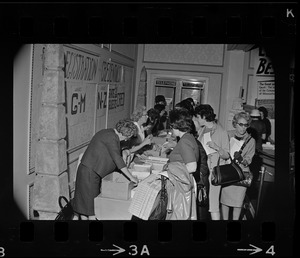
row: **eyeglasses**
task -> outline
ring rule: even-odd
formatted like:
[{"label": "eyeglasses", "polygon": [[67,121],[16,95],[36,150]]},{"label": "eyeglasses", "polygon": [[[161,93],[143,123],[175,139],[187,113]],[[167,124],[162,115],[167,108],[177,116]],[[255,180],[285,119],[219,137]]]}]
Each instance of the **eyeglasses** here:
[{"label": "eyeglasses", "polygon": [[237,123],[241,128],[243,126],[247,128],[248,126],[249,128],[249,124]]}]

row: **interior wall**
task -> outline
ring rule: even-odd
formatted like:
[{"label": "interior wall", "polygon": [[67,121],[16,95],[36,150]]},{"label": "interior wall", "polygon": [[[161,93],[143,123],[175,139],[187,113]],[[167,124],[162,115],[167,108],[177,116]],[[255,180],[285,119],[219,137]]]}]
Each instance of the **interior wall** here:
[{"label": "interior wall", "polygon": [[[147,87],[148,91],[147,102],[147,108],[153,107],[154,103],[154,85],[150,75],[157,74],[166,74],[191,77],[204,77],[208,79],[207,92],[207,104],[209,104],[213,107],[219,121],[223,126],[226,125],[226,120],[223,108],[227,100],[221,97],[224,93],[224,88],[227,84],[226,50],[224,44],[154,44],[138,44],[138,50],[137,63],[136,83],[135,87],[138,89],[138,84],[142,67],[145,66],[147,73]],[[137,91],[136,89],[135,102],[137,98]]]},{"label": "interior wall", "polygon": [[[98,61],[96,77],[92,80],[74,78],[69,80],[65,77],[65,90],[67,126],[67,134],[66,138],[68,142],[67,155],[68,173],[70,196],[73,197],[74,187],[74,182],[79,155],[85,151],[92,136],[98,131],[104,128],[114,126],[117,121],[129,116],[132,110],[134,81],[135,59],[136,50],[135,45],[131,44],[124,45],[104,44],[69,44],[64,46],[65,50],[70,46],[73,50],[73,57],[78,58],[69,69],[74,69],[75,65],[79,65],[78,60],[90,60],[93,58]],[[27,218],[30,218],[30,214],[29,200],[30,190],[33,185],[35,173],[34,162],[34,152],[37,135],[36,131],[31,130],[35,126],[30,124],[31,119],[35,123],[38,119],[39,102],[40,94],[33,89],[38,89],[39,83],[42,83],[43,61],[43,44],[37,44],[35,45],[25,45],[19,52],[14,62],[14,197],[21,210]],[[124,83],[115,83],[115,86],[124,91],[126,96],[123,100],[123,108],[111,114],[111,119],[106,118],[107,112],[105,111],[103,116],[97,116],[100,107],[99,106],[97,91],[101,86],[105,86],[107,91],[108,84],[112,84],[113,72],[111,71],[112,77],[106,78],[107,80],[101,81],[104,63],[111,63],[119,65],[120,69],[125,77]],[[112,102],[116,101],[116,96],[111,96]],[[29,160],[31,160],[31,169],[29,174]],[[77,69],[78,74],[83,70]],[[33,97],[33,106],[30,102]],[[33,62],[40,65],[32,65]],[[35,47],[36,51],[31,50]],[[85,69],[88,69],[81,63]],[[107,104],[105,109],[108,110]]]},{"label": "interior wall", "polygon": [[14,129],[13,136],[13,157],[14,161],[13,170],[13,188],[14,198],[16,203],[22,212],[27,218],[29,217],[28,206],[29,197],[28,199],[29,183],[34,181],[28,177],[29,171],[29,151],[30,109],[30,89],[32,46],[28,44],[20,48],[14,60],[13,75],[13,115]]}]

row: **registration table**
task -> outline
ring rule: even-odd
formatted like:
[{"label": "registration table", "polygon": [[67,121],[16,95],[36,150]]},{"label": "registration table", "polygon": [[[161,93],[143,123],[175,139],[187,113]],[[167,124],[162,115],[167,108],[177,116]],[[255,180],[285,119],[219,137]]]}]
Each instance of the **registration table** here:
[{"label": "registration table", "polygon": [[[96,218],[99,220],[130,220],[133,214],[128,211],[135,193],[135,189],[132,182],[130,182],[122,173],[114,172],[102,179],[101,192],[94,200],[95,212]],[[144,154],[136,156],[129,167],[130,172],[139,179],[140,183],[144,180],[151,174],[159,174],[168,160],[165,156],[165,154],[161,152],[161,147],[166,141],[167,134],[164,134],[153,138],[153,148],[144,152]]]}]

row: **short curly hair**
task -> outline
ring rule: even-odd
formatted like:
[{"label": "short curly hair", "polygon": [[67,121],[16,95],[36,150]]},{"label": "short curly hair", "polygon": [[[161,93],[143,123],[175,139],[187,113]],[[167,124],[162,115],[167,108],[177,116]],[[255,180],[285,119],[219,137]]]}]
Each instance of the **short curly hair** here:
[{"label": "short curly hair", "polygon": [[129,138],[133,136],[136,136],[138,131],[136,126],[132,120],[126,119],[124,119],[117,122],[116,126],[116,130],[124,136]]},{"label": "short curly hair", "polygon": [[165,106],[162,104],[155,104],[154,107],[154,109],[158,111],[159,113],[163,111],[164,109],[165,111]]},{"label": "short curly hair", "polygon": [[197,106],[196,105],[195,111],[195,115],[200,115],[202,119],[203,118],[205,117],[205,120],[208,122],[212,122],[216,121],[216,114],[214,112],[213,108],[208,104],[201,104]]},{"label": "short curly hair", "polygon": [[177,129],[182,132],[187,132],[189,133],[193,131],[193,123],[192,117],[190,113],[187,109],[183,108],[179,108],[181,109],[175,109],[170,111],[169,115],[170,123],[172,128]]},{"label": "short curly hair", "polygon": [[268,116],[268,110],[264,107],[262,106],[257,109],[262,112],[263,112],[264,116],[264,118],[267,118]]},{"label": "short curly hair", "polygon": [[159,111],[153,108],[151,108],[147,111],[148,119],[152,122],[154,122],[160,118],[160,116]]},{"label": "short curly hair", "polygon": [[247,122],[247,124],[249,124],[250,126],[250,124],[252,120],[252,119],[249,113],[248,113],[244,111],[243,111],[241,112],[240,112],[234,115],[232,122],[233,127],[236,128],[236,126],[238,122],[238,121],[240,118],[244,118]]},{"label": "short curly hair", "polygon": [[131,115],[130,117],[133,121],[137,122],[144,114],[146,110],[146,107],[145,106],[141,106],[141,107],[135,109]]},{"label": "short curly hair", "polygon": [[166,106],[167,104],[165,97],[162,95],[157,95],[155,98],[155,104],[162,104]]}]

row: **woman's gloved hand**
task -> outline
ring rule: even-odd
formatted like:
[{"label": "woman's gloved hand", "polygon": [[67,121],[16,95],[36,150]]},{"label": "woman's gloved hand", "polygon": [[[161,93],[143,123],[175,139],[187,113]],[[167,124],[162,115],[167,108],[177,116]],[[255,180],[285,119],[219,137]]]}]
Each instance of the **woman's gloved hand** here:
[{"label": "woman's gloved hand", "polygon": [[234,159],[238,161],[240,164],[243,160],[243,158],[240,153],[240,152],[235,152],[234,155]]}]

